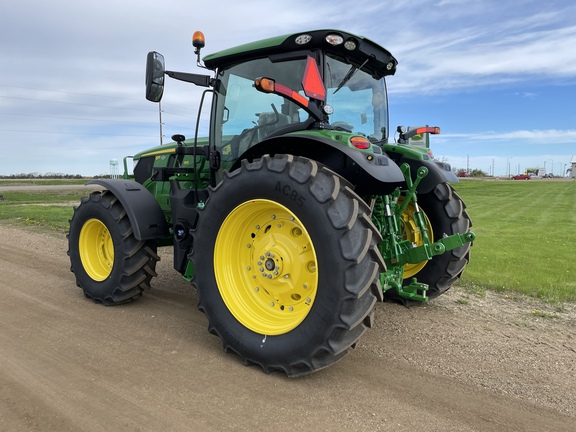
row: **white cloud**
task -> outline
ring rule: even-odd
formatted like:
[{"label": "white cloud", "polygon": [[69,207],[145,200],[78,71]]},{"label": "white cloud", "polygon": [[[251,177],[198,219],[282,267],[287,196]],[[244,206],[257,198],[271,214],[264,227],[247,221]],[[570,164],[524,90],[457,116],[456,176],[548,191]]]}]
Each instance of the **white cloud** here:
[{"label": "white cloud", "polygon": [[470,142],[488,141],[493,142],[505,142],[520,141],[525,144],[554,145],[568,143],[574,143],[576,152],[576,129],[566,130],[560,130],[552,129],[550,130],[521,130],[505,132],[499,132],[487,131],[470,134],[446,134],[441,137],[446,141],[456,140]]},{"label": "white cloud", "polygon": [[[390,92],[406,95],[454,92],[510,83],[540,81],[553,83],[559,80],[574,81],[576,74],[576,5],[566,0],[504,2],[500,0],[401,0],[393,2],[356,1],[353,5],[345,2],[318,5],[302,0],[296,0],[281,7],[262,1],[221,1],[216,14],[213,7],[199,6],[183,0],[138,0],[83,2],[68,0],[35,1],[22,0],[6,4],[0,16],[0,37],[3,41],[3,72],[0,84],[0,173],[63,171],[96,174],[106,172],[110,158],[117,159],[158,143],[158,107],[144,100],[144,69],[146,52],[154,49],[165,54],[168,69],[197,72],[190,38],[194,30],[203,30],[208,42],[203,54],[267,37],[316,28],[339,28],[362,34],[390,49],[400,62],[398,74],[390,80]],[[192,136],[201,91],[190,85],[169,80],[162,105],[165,136],[180,132]],[[540,131],[529,130],[503,133],[477,133],[460,138],[488,144],[517,140],[545,145],[574,139],[574,131],[569,124],[565,132],[545,125]],[[437,143],[451,142],[455,135],[442,135]],[[27,154],[9,149],[26,144]]]}]

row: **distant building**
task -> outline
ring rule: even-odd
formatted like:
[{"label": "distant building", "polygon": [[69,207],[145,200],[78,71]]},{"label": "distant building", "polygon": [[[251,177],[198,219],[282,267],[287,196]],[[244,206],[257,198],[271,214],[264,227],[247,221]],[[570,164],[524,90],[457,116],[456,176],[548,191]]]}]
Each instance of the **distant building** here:
[{"label": "distant building", "polygon": [[570,162],[570,167],[569,169],[571,178],[576,178],[576,155],[573,155]]}]

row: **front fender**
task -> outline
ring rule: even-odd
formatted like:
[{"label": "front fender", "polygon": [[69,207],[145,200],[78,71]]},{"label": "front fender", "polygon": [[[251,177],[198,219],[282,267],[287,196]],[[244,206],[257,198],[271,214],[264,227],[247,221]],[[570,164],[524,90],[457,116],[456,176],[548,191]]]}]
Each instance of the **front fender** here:
[{"label": "front fender", "polygon": [[92,184],[100,185],[107,189],[116,196],[123,206],[127,214],[133,229],[135,238],[140,241],[144,240],[159,239],[170,235],[168,225],[162,210],[153,195],[139,183],[129,180],[121,180],[96,179],[88,182],[87,185]]}]

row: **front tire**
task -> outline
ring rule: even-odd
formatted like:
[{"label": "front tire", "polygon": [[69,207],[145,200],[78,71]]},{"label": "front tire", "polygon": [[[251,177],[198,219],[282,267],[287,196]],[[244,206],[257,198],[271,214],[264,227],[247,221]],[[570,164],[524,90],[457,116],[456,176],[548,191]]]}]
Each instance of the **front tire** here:
[{"label": "front tire", "polygon": [[156,276],[155,267],[159,258],[154,240],[140,241],[135,238],[131,224],[123,206],[113,193],[106,190],[91,193],[89,197],[83,198],[80,205],[75,209],[70,224],[70,230],[67,236],[69,244],[68,253],[71,263],[71,271],[75,274],[77,286],[83,290],[86,297],[105,305],[114,305],[127,302],[140,295],[146,289],[150,288],[151,279]]},{"label": "front tire", "polygon": [[378,276],[384,265],[377,248],[380,237],[370,220],[368,207],[350,188],[344,179],[309,159],[278,155],[273,158],[266,156],[251,163],[244,161],[241,168],[225,175],[221,183],[210,191],[210,197],[204,209],[200,210],[191,256],[195,270],[194,284],[199,292],[199,308],[208,317],[209,331],[222,339],[225,351],[237,353],[245,364],[259,364],[266,373],[281,370],[291,376],[304,375],[332,364],[348,353],[372,321],[374,303],[383,297]]}]

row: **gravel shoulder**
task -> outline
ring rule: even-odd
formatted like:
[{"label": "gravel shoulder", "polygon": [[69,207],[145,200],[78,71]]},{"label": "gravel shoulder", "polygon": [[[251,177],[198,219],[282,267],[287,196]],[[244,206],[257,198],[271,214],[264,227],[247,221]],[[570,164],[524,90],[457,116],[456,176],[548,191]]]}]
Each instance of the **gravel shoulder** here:
[{"label": "gravel shoulder", "polygon": [[218,339],[208,334],[206,318],[196,309],[196,292],[172,268],[171,250],[163,248],[152,290],[131,304],[106,308],[86,300],[75,284],[66,253],[67,243],[63,236],[30,232],[0,224],[0,431],[124,431],[229,431],[359,430],[370,431],[573,431],[576,423],[576,305],[548,305],[533,299],[489,292],[479,295],[457,287],[431,303],[411,308],[386,303],[375,306],[375,327],[365,334],[354,351],[334,366],[304,378],[289,379],[280,374],[265,375],[259,368],[243,366],[236,356],[225,354]]}]

